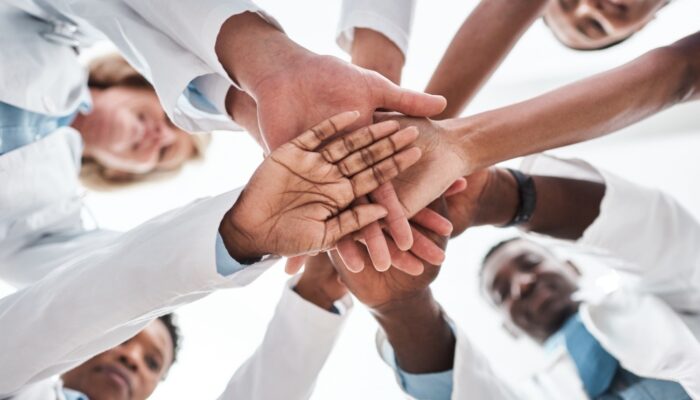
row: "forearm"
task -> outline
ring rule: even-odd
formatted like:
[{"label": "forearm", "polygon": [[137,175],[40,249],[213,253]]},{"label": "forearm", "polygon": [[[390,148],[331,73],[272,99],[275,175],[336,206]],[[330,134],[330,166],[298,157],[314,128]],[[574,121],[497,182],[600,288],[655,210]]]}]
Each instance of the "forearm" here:
[{"label": "forearm", "polygon": [[433,75],[426,89],[427,93],[442,95],[447,99],[447,108],[434,119],[452,118],[458,116],[467,104],[472,99],[535,19],[539,17],[547,0],[527,0],[514,2],[507,0],[482,0],[465,21],[453,39]]},{"label": "forearm", "polygon": [[354,38],[351,53],[352,63],[359,66],[379,73],[396,84],[400,84],[402,71],[405,61],[405,57],[401,50],[388,38],[382,34],[371,29],[359,28],[355,28]]},{"label": "forearm", "polygon": [[[521,226],[525,230],[563,239],[576,239],[581,237],[583,233],[598,217],[602,200],[605,193],[605,184],[596,182],[566,178],[543,176],[534,175],[533,179],[536,192],[536,206],[529,221]],[[515,214],[519,203],[517,185],[514,178],[506,169],[495,169],[489,183],[485,188],[477,210],[474,225],[503,225],[509,222]]]},{"label": "forearm", "polygon": [[591,139],[623,128],[675,104],[698,97],[698,62],[693,59],[700,57],[700,34],[696,34],[670,46],[656,49],[623,66],[572,84],[527,101],[467,118],[444,121],[468,162],[465,175],[473,171],[505,160]]},{"label": "forearm", "polygon": [[431,292],[428,288],[410,298],[381,305],[372,309],[372,313],[386,334],[389,341],[394,350],[398,366],[405,372],[417,374],[424,373],[447,371],[453,368],[455,344],[455,338],[451,328],[445,319],[441,307],[432,296]]}]

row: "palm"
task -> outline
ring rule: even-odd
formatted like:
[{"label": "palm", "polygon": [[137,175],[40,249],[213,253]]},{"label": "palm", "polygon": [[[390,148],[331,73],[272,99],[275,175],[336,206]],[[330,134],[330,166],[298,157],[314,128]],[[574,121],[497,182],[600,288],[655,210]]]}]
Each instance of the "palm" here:
[{"label": "palm", "polygon": [[[270,162],[265,163],[256,174],[254,180],[265,183],[265,192],[276,193],[263,208],[268,211],[262,218],[259,225],[269,232],[288,227],[292,230],[287,241],[278,245],[283,254],[294,253],[294,249],[304,248],[313,249],[322,249],[328,235],[326,221],[337,215],[351,203],[355,197],[351,182],[342,174],[337,166],[326,162],[319,153],[307,152],[292,146],[287,147],[283,146],[280,152],[273,153],[270,157]],[[276,212],[271,203],[284,205],[282,209]],[[304,231],[306,235],[294,235],[293,230]],[[277,177],[289,175],[288,179],[281,181]]]},{"label": "palm", "polygon": [[232,236],[253,254],[275,254],[290,256],[327,249],[341,238],[385,216],[386,212],[382,206],[370,204],[360,205],[347,209],[354,200],[370,192],[416,162],[420,157],[420,151],[415,148],[403,149],[414,142],[418,134],[415,129],[398,130],[398,123],[391,121],[366,127],[324,144],[331,137],[340,134],[358,118],[358,112],[346,112],[329,119],[305,132],[272,152],[256,171],[230,213]]}]

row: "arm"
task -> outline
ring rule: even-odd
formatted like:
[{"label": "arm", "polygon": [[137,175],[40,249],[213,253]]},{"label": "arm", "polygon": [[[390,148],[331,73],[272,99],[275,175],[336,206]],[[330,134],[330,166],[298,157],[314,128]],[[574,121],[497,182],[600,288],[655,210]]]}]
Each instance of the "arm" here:
[{"label": "arm", "polygon": [[342,13],[338,28],[337,42],[342,49],[351,54],[353,64],[379,72],[394,83],[399,83],[401,79],[401,70],[405,61],[415,7],[415,0],[391,0],[379,2],[368,0],[343,0],[342,5]]},{"label": "arm", "polygon": [[[237,370],[220,399],[243,399],[276,400],[281,398],[293,400],[310,398],[313,390],[316,380],[332,349],[349,314],[352,301],[345,288],[338,283],[336,274],[326,254],[308,259],[303,276],[293,278],[287,284],[260,346],[250,358]],[[337,311],[330,311],[335,302],[342,303]]]},{"label": "arm", "polygon": [[[660,191],[643,187],[579,161],[568,161],[546,156],[540,156],[528,159],[536,190],[536,206],[530,221],[521,227],[525,230],[567,240],[575,240],[578,244],[600,250],[624,262],[611,265],[640,276],[648,289],[658,287],[657,294],[682,293],[695,293],[700,285],[698,275],[700,252],[696,245],[700,237],[700,223],[672,197]],[[511,220],[518,205],[517,187],[511,174],[502,169],[492,168],[481,172],[466,191],[448,199],[451,217],[456,218],[453,222],[460,233],[468,226],[488,224],[501,225]]]},{"label": "arm", "polygon": [[[204,296],[219,288],[246,285],[272,264],[273,260],[256,263],[251,260],[267,254],[290,255],[326,249],[340,238],[383,216],[384,210],[375,205],[365,205],[333,216],[335,207],[347,207],[358,196],[362,196],[384,182],[369,183],[379,175],[389,179],[413,163],[419,154],[413,149],[403,150],[403,156],[392,157],[392,142],[403,148],[415,139],[416,132],[404,131],[387,138],[398,129],[396,122],[373,127],[375,134],[388,139],[377,142],[366,129],[349,134],[347,139],[370,146],[364,149],[389,156],[383,165],[373,165],[374,172],[361,167],[365,162],[359,153],[348,151],[342,139],[329,143],[322,156],[318,147],[322,141],[344,129],[357,118],[357,113],[342,114],[308,131],[271,154],[258,169],[243,192],[237,190],[160,216],[122,235],[105,246],[96,246],[69,260],[44,278],[28,287],[0,300],[1,325],[12,328],[3,330],[0,345],[4,368],[0,376],[0,393],[10,393],[27,384],[69,369],[95,354],[117,345],[138,332],[152,318]],[[218,231],[227,251],[237,262],[236,272],[225,276],[217,271],[215,250]]]},{"label": "arm", "polygon": [[530,0],[513,2],[508,0],[482,0],[462,25],[452,40],[426,88],[427,93],[438,94],[446,97],[448,105],[442,113],[434,117],[434,119],[456,118],[488,79],[528,28],[541,14],[548,0]]},{"label": "arm", "polygon": [[700,33],[696,33],[671,45],[653,50],[622,66],[523,102],[468,118],[450,121],[448,129],[455,132],[465,158],[470,166],[465,170],[469,173],[504,160],[591,139],[623,128],[678,103],[697,99],[700,94]]},{"label": "arm", "polygon": [[524,102],[470,117],[438,121],[410,118],[400,119],[401,124],[419,126],[422,133],[418,145],[423,151],[423,157],[418,165],[393,182],[407,215],[412,215],[445,191],[454,180],[508,159],[590,139],[615,131],[680,102],[692,100],[699,96],[700,78],[700,33],[696,33],[672,45],[653,50],[630,63]]}]

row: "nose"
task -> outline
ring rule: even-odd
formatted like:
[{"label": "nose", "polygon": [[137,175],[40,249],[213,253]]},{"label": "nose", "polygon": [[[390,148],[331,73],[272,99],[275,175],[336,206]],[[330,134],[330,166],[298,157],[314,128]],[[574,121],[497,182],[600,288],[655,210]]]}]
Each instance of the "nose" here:
[{"label": "nose", "polygon": [[583,0],[578,3],[578,6],[575,11],[575,16],[578,18],[585,18],[589,17],[592,18],[599,19],[602,15],[603,6],[601,0]]},{"label": "nose", "polygon": [[511,284],[511,297],[515,300],[521,299],[528,296],[532,291],[534,287],[536,282],[536,278],[533,274],[529,273],[520,273],[512,279]]},{"label": "nose", "polygon": [[137,372],[141,368],[139,360],[143,359],[142,358],[142,350],[140,346],[130,343],[125,343],[118,347],[118,354],[117,358],[120,364],[126,368],[133,372]]}]

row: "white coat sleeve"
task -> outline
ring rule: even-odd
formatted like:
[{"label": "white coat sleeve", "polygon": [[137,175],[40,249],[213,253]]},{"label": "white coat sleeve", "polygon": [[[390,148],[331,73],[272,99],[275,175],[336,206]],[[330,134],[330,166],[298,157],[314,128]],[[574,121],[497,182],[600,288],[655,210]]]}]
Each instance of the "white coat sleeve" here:
[{"label": "white coat sleeve", "polygon": [[[151,0],[46,0],[65,14],[97,29],[112,41],[126,59],[153,84],[167,114],[178,126],[189,131],[209,131],[215,129],[231,129],[231,124],[216,118],[209,120],[202,118],[192,119],[178,102],[189,84],[197,78],[206,76],[221,88],[210,92],[221,94],[234,84],[218,60],[215,50],[216,39],[222,25],[229,17],[249,11],[258,13],[274,26],[280,27],[275,21],[250,0],[211,0],[189,1]],[[218,103],[222,96],[217,96],[213,101]]]},{"label": "white coat sleeve", "polygon": [[402,52],[405,56],[407,52],[415,7],[415,0],[343,0],[341,16],[337,30],[337,43],[345,52],[351,52],[355,28],[367,28],[381,33],[393,42]]},{"label": "white coat sleeve", "polygon": [[[509,383],[500,377],[493,371],[487,358],[473,346],[464,332],[453,324],[456,340],[452,382],[453,381],[451,400],[489,399],[510,400],[525,399],[513,391]],[[383,350],[387,339],[383,331],[379,329],[376,340],[378,351],[383,358],[386,354]],[[396,374],[397,383],[401,386],[400,377]],[[394,365],[388,360],[383,360],[389,365]]]},{"label": "white coat sleeve", "polygon": [[[605,194],[601,203],[599,216],[585,231],[576,244],[590,248],[598,249],[620,261],[611,265],[615,268],[638,276],[642,285],[647,289],[660,295],[671,294],[685,295],[699,292],[700,286],[700,223],[680,204],[669,194],[628,181],[606,171],[600,170],[580,160],[563,160],[548,156],[536,156],[525,160],[529,173],[600,180],[606,185]],[[700,304],[700,295],[695,294],[696,304]]]},{"label": "white coat sleeve", "polygon": [[317,377],[331,352],[352,306],[350,295],[346,296],[337,302],[340,314],[324,310],[304,299],[292,289],[298,280],[298,276],[288,281],[262,342],[255,353],[235,372],[220,400],[252,399],[259,400],[297,400],[308,399],[312,394]]},{"label": "white coat sleeve", "polygon": [[109,243],[74,257],[37,282],[0,300],[0,396],[14,392],[24,386],[70,369],[96,354],[113,347],[136,334],[152,319],[205,296],[219,288],[242,286],[254,280],[276,260],[271,259],[255,264],[226,277],[216,271],[215,240],[222,217],[238,197],[241,189],[199,201],[155,218],[115,238]]}]

